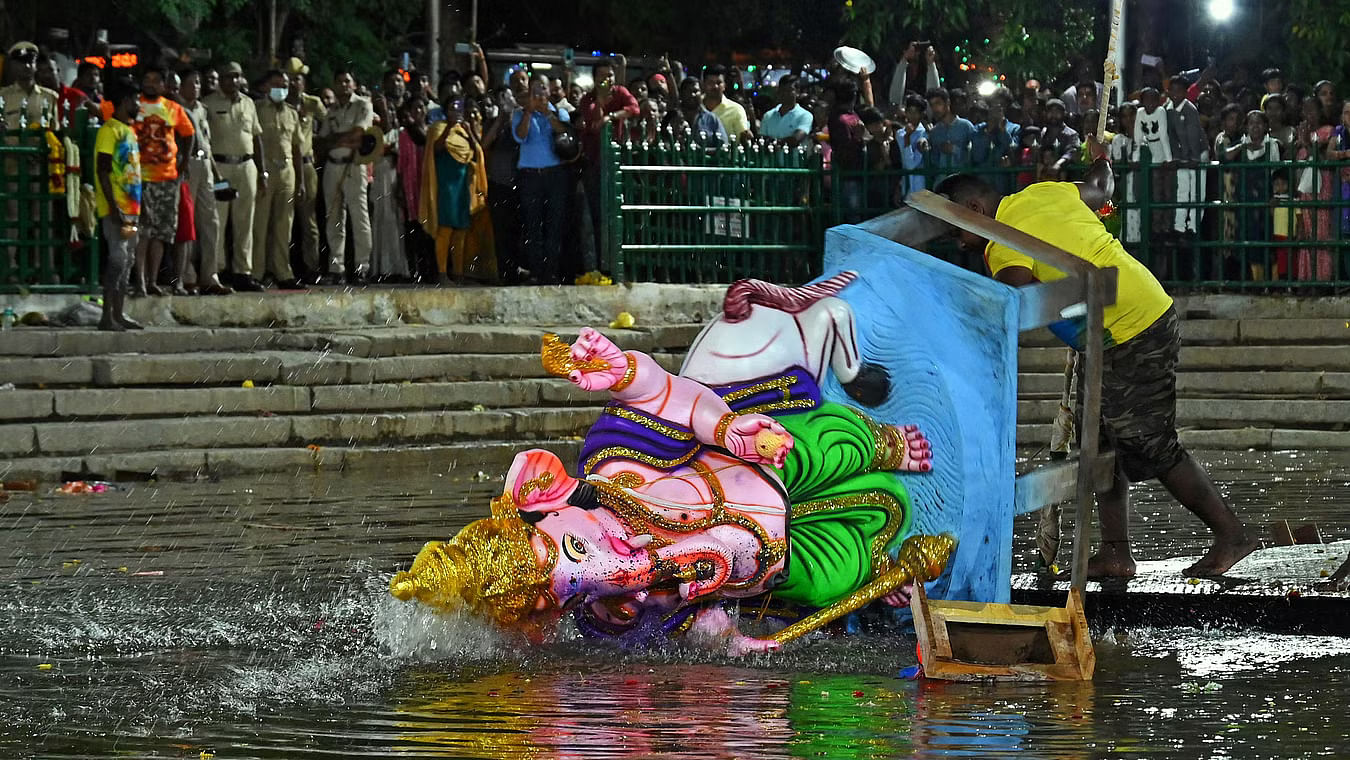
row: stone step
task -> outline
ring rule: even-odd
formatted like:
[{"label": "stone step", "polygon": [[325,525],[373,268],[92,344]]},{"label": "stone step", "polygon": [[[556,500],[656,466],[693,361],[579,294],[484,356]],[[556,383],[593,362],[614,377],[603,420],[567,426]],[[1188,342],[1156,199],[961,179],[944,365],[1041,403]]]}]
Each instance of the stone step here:
[{"label": "stone step", "polygon": [[0,425],[0,457],[16,458],[40,455],[87,456],[110,452],[248,447],[275,447],[338,444],[350,445],[403,444],[418,442],[452,442],[483,439],[527,441],[538,438],[555,438],[580,435],[595,421],[601,407],[533,407],[487,410],[288,415],[186,417]]},{"label": "stone step", "polygon": [[[313,449],[303,447],[194,449],[96,454],[87,456],[53,456],[0,460],[0,480],[35,478],[48,483],[58,480],[63,472],[96,474],[114,480],[121,473],[149,474],[157,478],[195,478],[259,472],[293,472],[297,475],[341,471],[381,471],[417,469],[447,473],[458,481],[500,483],[513,457],[527,446],[515,441],[479,441],[419,446],[325,446]],[[571,468],[579,456],[581,442],[574,440],[547,439],[529,442],[528,448],[548,449],[558,455]]]},{"label": "stone step", "polygon": [[[363,384],[305,385],[263,385],[253,388],[229,387],[123,387],[0,391],[0,421],[41,421],[110,418],[138,418],[171,416],[287,414],[437,410],[594,405],[603,398],[580,390],[558,377],[512,379],[414,382],[396,381]],[[1300,371],[1294,372],[1180,372],[1177,389],[1182,399],[1234,399],[1286,398],[1296,400],[1350,399],[1350,373]],[[1062,388],[1062,373],[1026,373],[1019,376],[1019,397],[1026,415],[1044,414],[1044,403],[1058,401]]]},{"label": "stone step", "polygon": [[[1291,371],[1240,371],[1218,372],[1182,370],[1177,376],[1177,389],[1180,396],[1211,397],[1266,397],[1331,398],[1350,397],[1350,372]],[[1039,398],[1059,398],[1063,388],[1063,372],[1025,373],[1019,375],[1019,397],[1024,400]]]},{"label": "stone step", "polygon": [[[207,352],[312,351],[364,358],[435,354],[537,354],[542,335],[551,331],[570,341],[582,327],[477,325],[401,327],[321,330],[292,328],[267,329],[221,328],[159,328],[133,332],[114,333],[72,328],[20,328],[0,334],[0,356],[87,357],[115,354],[198,354]],[[685,350],[703,327],[701,323],[613,329],[601,325],[597,328],[623,349],[640,351]]]},{"label": "stone step", "polygon": [[[1252,425],[1276,425],[1293,428],[1324,429],[1350,426],[1350,400],[1252,399],[1231,399],[1180,398],[1177,403],[1177,425],[1183,427],[1222,428],[1244,427]],[[1018,423],[1051,422],[1059,408],[1058,400],[1021,401],[1018,406]]]},{"label": "stone step", "polygon": [[[309,351],[254,351],[246,353],[215,352],[162,354],[116,354],[87,357],[60,358],[0,357],[0,377],[21,387],[38,387],[92,385],[104,387],[135,386],[204,386],[237,385],[249,380],[256,385],[271,384],[308,386],[432,380],[480,380],[547,377],[537,353],[462,353],[422,354],[368,358]],[[664,367],[677,372],[684,355],[653,350],[648,353]]]},{"label": "stone step", "polygon": [[[1179,430],[1179,438],[1184,446],[1199,449],[1241,450],[1253,449],[1278,451],[1312,449],[1324,449],[1345,450],[1350,449],[1350,431],[1317,430],[1259,427],[1234,427],[1220,429],[1198,428],[1183,428]],[[1034,449],[1045,447],[1050,439],[1051,426],[1047,424],[1018,424],[1016,438],[1018,447]]]},{"label": "stone step", "polygon": [[[1187,319],[1179,323],[1183,345],[1283,345],[1294,344],[1343,345],[1350,344],[1350,320],[1342,318],[1309,318],[1255,319]],[[1063,347],[1062,343],[1046,328],[1027,332],[1020,336],[1020,345],[1028,347]]]},{"label": "stone step", "polygon": [[[1326,345],[1286,346],[1183,346],[1180,353],[1180,371],[1288,370],[1350,371],[1350,345]],[[1065,361],[1065,352],[1062,348],[1032,347],[1019,350],[1019,372],[1062,372]]]}]

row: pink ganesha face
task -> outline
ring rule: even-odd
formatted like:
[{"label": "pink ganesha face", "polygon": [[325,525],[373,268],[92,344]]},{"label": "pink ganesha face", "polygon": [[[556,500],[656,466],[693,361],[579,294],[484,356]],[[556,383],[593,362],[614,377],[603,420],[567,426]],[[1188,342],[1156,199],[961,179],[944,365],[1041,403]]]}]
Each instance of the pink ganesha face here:
[{"label": "pink ganesha face", "polygon": [[589,510],[573,506],[564,506],[547,512],[535,524],[534,548],[542,567],[546,567],[551,549],[546,542],[551,541],[556,549],[556,563],[550,572],[553,581],[552,590],[559,604],[564,607],[580,598],[632,594],[648,588],[655,581],[655,557],[646,545],[652,540],[650,535],[629,537],[619,523],[603,509]]}]

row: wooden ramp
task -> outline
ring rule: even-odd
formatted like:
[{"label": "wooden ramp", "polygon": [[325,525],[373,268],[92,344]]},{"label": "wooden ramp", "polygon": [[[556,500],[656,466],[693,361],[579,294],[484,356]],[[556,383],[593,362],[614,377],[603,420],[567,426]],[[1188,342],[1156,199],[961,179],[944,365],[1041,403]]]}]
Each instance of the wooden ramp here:
[{"label": "wooden ramp", "polygon": [[[1216,579],[1185,579],[1180,573],[1199,557],[1183,557],[1139,563],[1136,577],[1128,581],[1088,581],[1084,594],[1084,609],[1093,626],[1218,626],[1286,633],[1350,636],[1350,591],[1326,589],[1326,574],[1334,573],[1350,553],[1350,540],[1326,544],[1304,544],[1259,550],[1237,564],[1227,575]],[[1048,605],[1065,604],[1071,583],[1035,573],[1013,575],[1012,601],[1023,604]]]}]

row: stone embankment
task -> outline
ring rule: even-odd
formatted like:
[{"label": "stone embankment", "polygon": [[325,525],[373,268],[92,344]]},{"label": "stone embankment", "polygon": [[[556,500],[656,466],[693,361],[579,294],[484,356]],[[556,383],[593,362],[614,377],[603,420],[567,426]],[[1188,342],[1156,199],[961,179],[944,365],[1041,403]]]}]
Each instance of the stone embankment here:
[{"label": "stone embankment", "polygon": [[[58,477],[64,472],[213,476],[237,472],[384,469],[406,466],[481,469],[494,477],[515,451],[532,445],[552,448],[570,462],[604,399],[545,375],[537,356],[543,332],[573,335],[581,324],[604,325],[622,310],[638,316],[636,328],[606,330],[623,348],[650,352],[668,368],[677,369],[684,350],[721,301],[719,286],[643,286],[628,288],[409,290],[141,300],[132,313],[157,327],[141,332],[111,334],[82,329],[21,328],[0,334],[0,385],[14,384],[0,393],[0,478]],[[1179,417],[1184,442],[1197,447],[1281,449],[1350,448],[1350,301],[1207,296],[1185,299]],[[1027,334],[1020,354],[1018,440],[1033,448],[1046,440],[1061,388],[1064,353],[1047,334]]]}]

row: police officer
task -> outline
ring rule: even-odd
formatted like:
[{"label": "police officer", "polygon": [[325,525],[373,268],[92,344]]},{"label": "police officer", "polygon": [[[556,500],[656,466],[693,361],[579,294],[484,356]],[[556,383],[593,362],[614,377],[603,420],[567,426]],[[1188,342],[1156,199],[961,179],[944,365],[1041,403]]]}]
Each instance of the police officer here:
[{"label": "police officer", "polygon": [[288,75],[278,69],[267,72],[264,83],[265,97],[255,103],[262,132],[262,139],[270,175],[268,185],[259,192],[254,229],[254,259],[252,278],[262,281],[269,272],[279,288],[292,289],[300,287],[291,270],[289,252],[294,211],[298,193],[296,169],[301,159],[300,119],[298,110],[285,101],[289,91]]},{"label": "police officer", "polygon": [[262,291],[264,286],[252,276],[254,269],[254,221],[257,195],[265,190],[269,177],[266,167],[261,128],[254,102],[241,92],[242,67],[236,62],[230,62],[220,69],[220,88],[202,100],[207,110],[212,142],[213,155],[219,174],[239,194],[232,200],[218,201],[219,228],[216,249],[218,262],[226,261],[226,225],[232,230],[236,254],[231,265],[235,289],[247,291]]},{"label": "police officer", "polygon": [[309,67],[298,58],[292,57],[287,62],[285,71],[289,78],[289,90],[287,102],[297,109],[300,119],[301,161],[296,170],[298,192],[295,206],[304,263],[311,272],[321,272],[319,227],[317,209],[319,194],[319,181],[313,147],[313,138],[317,128],[326,119],[327,111],[319,97],[304,93]]},{"label": "police officer", "polygon": [[328,112],[319,133],[326,140],[327,152],[323,176],[324,199],[327,216],[327,236],[330,257],[328,274],[320,281],[325,284],[339,282],[345,270],[344,262],[348,216],[354,236],[354,271],[350,279],[353,284],[364,284],[370,268],[372,245],[371,219],[367,199],[368,178],[364,166],[354,162],[366,128],[372,127],[374,114],[370,99],[355,94],[356,82],[348,71],[338,71],[334,80],[335,102]]}]

